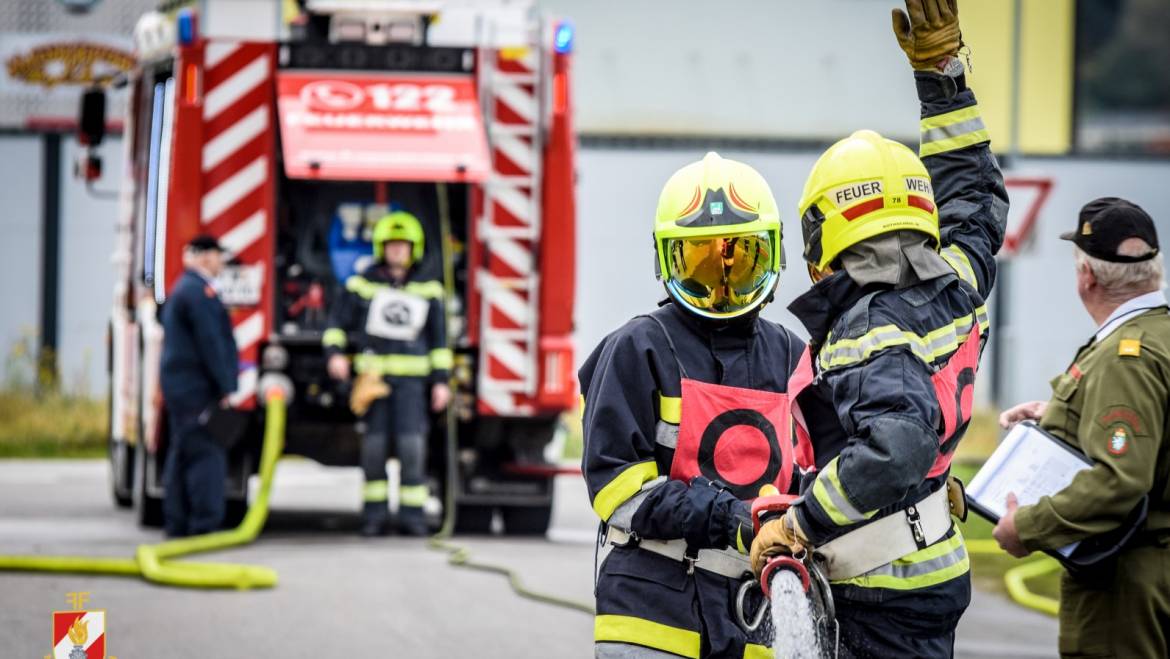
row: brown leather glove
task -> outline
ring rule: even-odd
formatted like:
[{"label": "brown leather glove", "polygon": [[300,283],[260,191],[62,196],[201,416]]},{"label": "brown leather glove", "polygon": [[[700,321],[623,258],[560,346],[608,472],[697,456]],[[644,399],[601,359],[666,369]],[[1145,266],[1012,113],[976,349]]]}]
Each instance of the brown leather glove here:
[{"label": "brown leather glove", "polygon": [[904,0],[909,15],[900,9],[892,9],[893,30],[900,46],[907,56],[915,70],[939,72],[948,58],[956,55],[963,44],[958,17],[957,0]]},{"label": "brown leather glove", "polygon": [[356,416],[363,416],[375,400],[388,396],[391,390],[382,377],[375,373],[363,373],[356,378],[352,390],[349,403],[351,409]]},{"label": "brown leather glove", "polygon": [[793,554],[798,553],[808,544],[807,537],[800,528],[794,509],[790,508],[782,518],[765,523],[756,535],[752,543],[750,554],[751,563],[753,571],[758,578],[769,558],[784,553]]}]

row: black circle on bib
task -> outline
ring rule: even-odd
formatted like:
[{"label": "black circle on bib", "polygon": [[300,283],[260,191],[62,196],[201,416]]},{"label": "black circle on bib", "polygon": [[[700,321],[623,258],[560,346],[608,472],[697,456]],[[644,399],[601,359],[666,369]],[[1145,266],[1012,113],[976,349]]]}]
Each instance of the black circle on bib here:
[{"label": "black circle on bib", "polygon": [[[778,476],[782,465],[782,456],[775,427],[765,416],[756,410],[746,409],[733,409],[721,413],[711,420],[701,437],[697,456],[700,470],[704,476],[711,480],[718,480],[727,485],[729,490],[741,499],[750,499],[758,496],[760,487],[766,484],[773,484]],[[769,447],[769,461],[761,476],[751,483],[737,483],[731,482],[717,471],[714,458],[717,445],[724,434],[732,428],[741,425],[748,426],[757,430],[764,435]]]}]

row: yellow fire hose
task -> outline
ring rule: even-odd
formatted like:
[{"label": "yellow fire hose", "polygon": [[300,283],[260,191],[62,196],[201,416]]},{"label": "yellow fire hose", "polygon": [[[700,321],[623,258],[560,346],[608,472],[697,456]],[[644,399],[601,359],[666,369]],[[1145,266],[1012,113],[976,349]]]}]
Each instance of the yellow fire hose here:
[{"label": "yellow fire hose", "polygon": [[154,583],[183,587],[244,589],[276,586],[277,573],[268,567],[236,564],[180,562],[173,560],[183,556],[246,544],[256,539],[267,518],[269,497],[276,464],[283,450],[286,410],[284,395],[277,387],[265,393],[266,421],[261,457],[259,493],[239,526],[234,529],[139,546],[133,559],[66,556],[0,556],[0,570],[15,571],[34,571],[141,576]]},{"label": "yellow fire hose", "polygon": [[[430,548],[449,553],[448,561],[449,565],[499,574],[507,578],[511,588],[518,596],[547,604],[571,609],[594,615],[595,611],[591,603],[577,601],[533,590],[526,587],[515,570],[503,565],[474,561],[468,548],[448,542],[453,533],[455,521],[455,484],[458,477],[457,458],[457,424],[454,411],[449,404],[446,413],[447,486],[444,501],[444,516],[441,528],[427,543]],[[436,191],[439,211],[442,258],[444,268],[445,310],[450,310],[449,302],[454,296],[453,264],[448,250],[451,234],[446,183],[438,183]]]},{"label": "yellow fire hose", "polygon": [[[1059,614],[1059,601],[1036,593],[1027,588],[1027,580],[1061,570],[1060,563],[1049,557],[1045,556],[1008,569],[1003,576],[1007,591],[1012,600],[1023,606],[1054,616]],[[993,539],[973,539],[966,541],[968,554],[995,555],[1004,553]]]}]

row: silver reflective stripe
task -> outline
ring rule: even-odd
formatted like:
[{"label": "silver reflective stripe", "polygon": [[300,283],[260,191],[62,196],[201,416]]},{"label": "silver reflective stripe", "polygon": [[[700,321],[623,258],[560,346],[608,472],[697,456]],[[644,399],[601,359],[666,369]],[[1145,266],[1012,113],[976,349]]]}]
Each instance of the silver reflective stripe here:
[{"label": "silver reflective stripe", "polygon": [[855,523],[869,519],[869,516],[857,510],[837,488],[833,482],[824,484],[824,489],[832,503],[850,522]]},{"label": "silver reflective stripe", "polygon": [[967,557],[967,551],[964,543],[960,543],[953,551],[936,558],[912,564],[900,564],[892,562],[864,574],[860,577],[881,576],[891,576],[897,578],[909,578],[933,573],[961,562]]},{"label": "silver reflective stripe", "polygon": [[932,128],[921,133],[921,143],[924,144],[945,139],[952,138],[985,129],[985,125],[980,116],[975,118],[965,121],[940,127]]},{"label": "silver reflective stripe", "polygon": [[640,491],[618,506],[607,521],[610,526],[628,531],[632,525],[632,518],[641,504],[653,489],[663,484],[667,480],[667,476],[660,476],[655,479],[644,483]]},{"label": "silver reflective stripe", "polygon": [[679,426],[663,421],[657,421],[655,429],[655,440],[657,444],[672,450],[676,449],[678,441]]},{"label": "silver reflective stripe", "polygon": [[673,654],[642,646],[613,642],[597,642],[595,646],[595,659],[678,659],[679,655]]}]

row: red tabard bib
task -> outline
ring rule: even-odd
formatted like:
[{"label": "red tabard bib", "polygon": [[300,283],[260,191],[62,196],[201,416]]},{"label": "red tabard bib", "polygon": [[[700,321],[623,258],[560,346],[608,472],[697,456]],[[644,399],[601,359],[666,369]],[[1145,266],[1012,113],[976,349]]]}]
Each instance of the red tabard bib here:
[{"label": "red tabard bib", "polygon": [[682,378],[681,416],[678,442],[671,467],[671,478],[686,482],[698,475],[722,482],[741,500],[751,500],[759,496],[760,486],[773,483],[782,493],[790,489],[793,466],[793,450],[790,429],[789,399],[786,394],[711,384]]},{"label": "red tabard bib", "polygon": [[[943,368],[932,375],[931,380],[942,416],[943,427],[940,433],[940,451],[927,477],[932,478],[943,473],[949,468],[954,452],[952,440],[966,428],[972,416],[974,385],[980,354],[981,329],[976,323],[963,344],[951,357]],[[807,430],[807,425],[797,402],[797,397],[814,379],[811,353],[807,346],[796,369],[790,378],[788,390],[791,401],[792,415],[796,422],[796,438],[795,461],[804,472],[816,471],[814,448]]]}]

